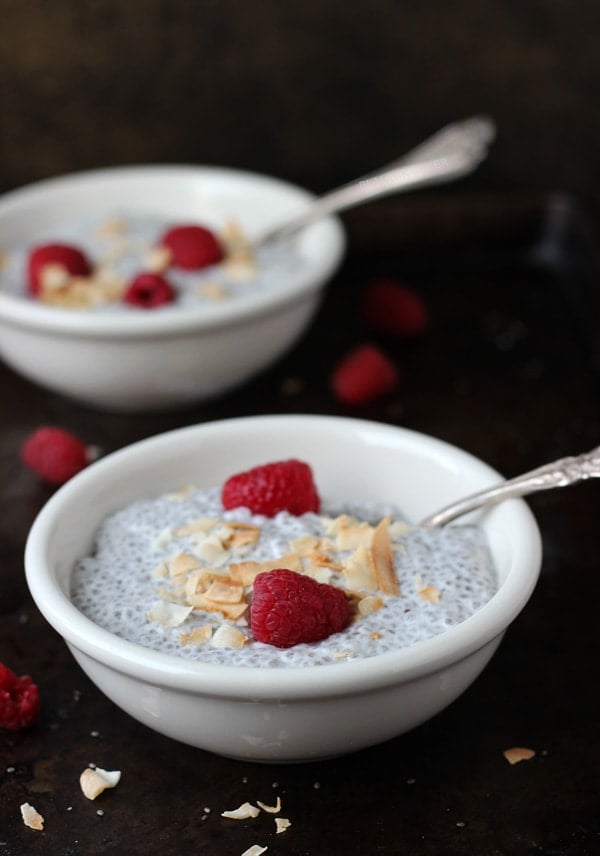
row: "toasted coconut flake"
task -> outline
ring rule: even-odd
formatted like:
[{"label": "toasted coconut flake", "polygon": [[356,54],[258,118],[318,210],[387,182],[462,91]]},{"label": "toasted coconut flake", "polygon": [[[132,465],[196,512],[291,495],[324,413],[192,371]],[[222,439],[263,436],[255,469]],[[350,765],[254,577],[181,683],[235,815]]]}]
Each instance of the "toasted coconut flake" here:
[{"label": "toasted coconut flake", "polygon": [[303,575],[310,577],[320,583],[329,583],[334,575],[334,571],[328,566],[307,566],[302,570]]},{"label": "toasted coconut flake", "polygon": [[400,587],[395,570],[388,528],[389,528],[390,518],[386,517],[379,523],[374,532],[371,547],[371,559],[379,589],[385,594],[400,595]]},{"label": "toasted coconut flake", "polygon": [[263,571],[267,571],[282,568],[300,572],[302,571],[303,566],[301,557],[295,553],[288,553],[274,559],[261,562],[261,567]]},{"label": "toasted coconut flake", "polygon": [[337,571],[342,571],[342,565],[334,561],[328,554],[314,550],[309,553],[305,558],[305,561],[309,567],[327,567]]},{"label": "toasted coconut flake", "polygon": [[180,588],[175,588],[159,587],[156,591],[156,595],[164,602],[182,606],[190,606],[191,604],[187,602],[184,590]]},{"label": "toasted coconut flake", "polygon": [[380,609],[383,605],[383,601],[379,596],[373,595],[367,595],[359,600],[357,608],[358,613],[362,618]]},{"label": "toasted coconut flake", "polygon": [[229,293],[223,284],[215,280],[198,283],[194,290],[197,295],[207,300],[216,301],[226,300],[229,297]]},{"label": "toasted coconut flake", "polygon": [[221,235],[221,239],[225,246],[226,254],[223,264],[230,276],[239,279],[250,279],[256,274],[257,266],[252,245],[237,223],[232,221],[227,223]]},{"label": "toasted coconut flake", "polygon": [[168,567],[166,562],[162,562],[152,570],[151,575],[156,578],[165,578],[168,574]]},{"label": "toasted coconut flake", "polygon": [[248,802],[243,802],[237,809],[225,811],[221,813],[221,816],[236,820],[244,820],[257,817],[261,811],[257,807]]},{"label": "toasted coconut flake", "polygon": [[283,568],[295,571],[299,573],[303,572],[303,566],[302,559],[297,553],[288,553],[274,559],[261,562],[249,561],[230,564],[228,569],[231,579],[240,582],[245,586],[251,586],[255,578],[259,573],[266,572],[276,569]]},{"label": "toasted coconut flake", "polygon": [[184,584],[184,590],[186,601],[191,606],[191,598],[197,593],[202,581],[203,575],[206,572],[199,568],[189,573]]},{"label": "toasted coconut flake", "polygon": [[257,269],[256,263],[252,259],[240,257],[226,259],[223,264],[229,276],[238,281],[250,280],[256,275]]},{"label": "toasted coconut flake", "polygon": [[202,625],[187,633],[180,634],[179,639],[179,643],[181,646],[192,645],[198,646],[206,643],[211,639],[213,631],[211,625]]},{"label": "toasted coconut flake", "polygon": [[232,536],[234,531],[230,524],[226,522],[222,522],[218,529],[215,529],[212,535],[220,541],[221,545],[225,547],[227,543]]},{"label": "toasted coconut flake", "polygon": [[248,253],[252,253],[252,245],[238,221],[230,217],[225,223],[220,238],[225,247],[227,254],[232,255],[243,250]]},{"label": "toasted coconut flake", "polygon": [[407,522],[398,520],[391,523],[389,527],[389,533],[391,538],[394,539],[401,537],[407,534],[411,529],[411,525]]},{"label": "toasted coconut flake", "polygon": [[41,268],[40,275],[40,287],[43,292],[51,293],[50,292],[64,289],[68,284],[71,278],[68,270],[61,263],[48,263]]},{"label": "toasted coconut flake", "polygon": [[316,536],[310,535],[305,535],[294,539],[290,540],[289,545],[291,551],[300,555],[301,556],[305,556],[316,550],[320,550],[322,547],[322,539]]},{"label": "toasted coconut flake", "polygon": [[170,558],[167,563],[170,576],[173,577],[180,574],[186,574],[191,571],[201,567],[201,563],[197,556],[187,553],[181,552]]},{"label": "toasted coconut flake", "polygon": [[240,582],[244,586],[251,586],[255,578],[263,569],[260,562],[253,561],[246,561],[230,564],[228,570],[230,576],[232,580]]},{"label": "toasted coconut flake", "polygon": [[182,537],[195,534],[200,532],[207,533],[215,526],[218,521],[215,518],[204,517],[198,518],[176,529],[175,533],[178,537]]},{"label": "toasted coconut flake", "polygon": [[418,589],[418,595],[425,600],[430,603],[438,603],[440,599],[440,592],[434,585],[428,585]]},{"label": "toasted coconut flake", "polygon": [[147,271],[155,273],[162,273],[168,268],[171,261],[171,252],[168,247],[156,245],[148,249],[144,256],[144,266]]},{"label": "toasted coconut flake", "polygon": [[82,792],[88,799],[93,800],[106,789],[113,788],[119,783],[121,776],[121,771],[108,771],[98,767],[92,768],[86,768],[82,773],[80,777],[80,784]]},{"label": "toasted coconut flake", "polygon": [[217,629],[213,635],[211,641],[211,645],[220,648],[241,648],[249,642],[249,638],[240,630],[228,624],[222,624]]},{"label": "toasted coconut flake", "polygon": [[88,277],[70,276],[63,266],[54,264],[44,266],[41,272],[40,283],[39,300],[44,303],[66,308],[88,308],[94,305],[120,300],[125,283],[123,279],[113,271],[109,274],[102,272]]},{"label": "toasted coconut flake", "polygon": [[192,607],[163,600],[157,602],[147,616],[149,621],[156,622],[165,627],[171,628],[179,626],[183,623],[192,611]]},{"label": "toasted coconut flake", "polygon": [[378,589],[378,583],[373,565],[371,561],[370,554],[365,546],[361,545],[355,551],[343,564],[343,574],[349,587],[356,590],[368,590],[373,591]]},{"label": "toasted coconut flake", "polygon": [[273,806],[268,805],[264,803],[259,800],[256,801],[258,806],[263,810],[268,813],[278,814],[281,809],[281,797],[278,795],[276,804]]},{"label": "toasted coconut flake", "polygon": [[260,856],[267,851],[268,848],[265,845],[264,847],[260,845],[255,844],[245,850],[240,856]]},{"label": "toasted coconut flake", "polygon": [[229,619],[235,621],[242,617],[248,608],[247,602],[233,603],[222,603],[214,601],[206,597],[205,593],[199,593],[189,598],[189,602],[194,609],[198,609],[207,612],[216,612]]},{"label": "toasted coconut flake", "polygon": [[155,542],[155,547],[159,549],[167,545],[173,538],[175,533],[173,527],[167,526],[160,532]]},{"label": "toasted coconut flake", "polygon": [[371,545],[374,532],[373,527],[367,522],[359,521],[348,515],[340,515],[334,522],[332,529],[336,536],[336,548],[341,551],[354,550],[361,546],[369,547]]},{"label": "toasted coconut flake", "polygon": [[521,747],[514,747],[503,751],[503,755],[510,764],[513,765],[520,762],[532,759],[536,755],[535,751],[529,748]]},{"label": "toasted coconut flake", "polygon": [[[170,583],[174,590],[180,594],[185,594],[185,586],[190,575],[186,573],[180,573],[170,578]],[[176,602],[180,602],[178,597]]]},{"label": "toasted coconut flake", "polygon": [[239,604],[242,600],[244,596],[244,588],[240,583],[231,581],[214,581],[205,593],[206,598],[218,603]]},{"label": "toasted coconut flake", "polygon": [[195,551],[197,556],[208,564],[216,566],[222,565],[229,557],[228,551],[224,547],[222,542],[217,535],[213,534],[198,539],[194,539]]},{"label": "toasted coconut flake", "polygon": [[25,801],[20,807],[22,818],[25,825],[26,826],[37,831],[43,830],[44,826],[44,818],[32,805]]},{"label": "toasted coconut flake", "polygon": [[284,832],[291,826],[291,822],[288,818],[280,817],[276,817],[275,819],[276,831],[276,835]]},{"label": "toasted coconut flake", "polygon": [[119,218],[112,218],[99,225],[97,232],[98,237],[107,238],[122,237],[127,231],[127,227],[125,221]]},{"label": "toasted coconut flake", "polygon": [[224,546],[230,549],[237,548],[255,543],[260,539],[260,528],[252,524],[232,522],[229,526],[231,533],[224,542]]},{"label": "toasted coconut flake", "polygon": [[117,299],[125,287],[126,281],[114,268],[109,265],[99,265],[95,270],[92,278],[83,280],[85,282],[90,282],[91,279],[91,283],[102,288],[106,291],[105,297],[108,299]]}]

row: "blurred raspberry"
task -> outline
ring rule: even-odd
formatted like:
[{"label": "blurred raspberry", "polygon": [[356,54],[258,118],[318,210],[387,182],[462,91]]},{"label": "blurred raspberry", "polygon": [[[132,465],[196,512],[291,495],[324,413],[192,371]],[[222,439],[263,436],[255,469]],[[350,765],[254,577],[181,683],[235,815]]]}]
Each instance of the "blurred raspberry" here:
[{"label": "blurred raspberry", "polygon": [[320,500],[313,480],[312,471],[308,464],[298,460],[292,459],[258,466],[247,471],[233,475],[224,484],[221,497],[224,508],[229,509],[245,506],[253,513],[271,517],[282,511],[287,511],[291,514],[298,515],[311,511],[318,512],[320,505]]},{"label": "blurred raspberry", "polygon": [[316,642],[344,629],[350,623],[351,611],[348,599],[342,590],[330,585],[320,583],[311,578],[287,569],[275,569],[258,575],[254,582],[251,607],[251,630],[256,640],[282,648],[287,648],[302,642]]},{"label": "blurred raspberry", "polygon": [[390,279],[383,279],[370,282],[364,290],[362,302],[362,312],[365,323],[373,332],[387,336],[406,337],[415,337],[425,332],[429,325],[429,315],[425,303],[417,292],[405,285]]},{"label": "blurred raspberry", "polygon": [[0,728],[15,730],[31,726],[37,719],[40,709],[39,690],[28,675],[19,677],[0,661]]},{"label": "blurred raspberry", "polygon": [[61,266],[70,276],[88,276],[92,271],[92,266],[82,251],[76,247],[66,244],[56,243],[43,245],[33,249],[29,255],[27,267],[29,290],[33,295],[37,295],[40,291],[43,269],[49,265]]},{"label": "blurred raspberry", "polygon": [[55,485],[59,485],[64,483],[89,464],[90,457],[88,449],[77,436],[61,428],[45,426],[36,430],[26,439],[21,448],[21,458],[25,465],[44,480]]},{"label": "blurred raspberry", "polygon": [[167,247],[171,253],[170,264],[175,267],[188,270],[197,270],[220,262],[223,258],[223,249],[214,234],[208,229],[199,225],[179,225],[168,230],[159,241],[159,245]]},{"label": "blurred raspberry", "polygon": [[358,405],[365,404],[379,397],[392,391],[397,387],[400,377],[399,371],[395,364],[376,346],[368,344],[364,344],[359,346],[346,355],[334,368],[331,374],[330,381],[334,395],[340,402],[350,405]]},{"label": "blurred raspberry", "polygon": [[168,281],[159,274],[148,272],[143,272],[134,277],[128,286],[123,296],[124,302],[139,308],[152,309],[173,301],[176,295],[174,290]]}]

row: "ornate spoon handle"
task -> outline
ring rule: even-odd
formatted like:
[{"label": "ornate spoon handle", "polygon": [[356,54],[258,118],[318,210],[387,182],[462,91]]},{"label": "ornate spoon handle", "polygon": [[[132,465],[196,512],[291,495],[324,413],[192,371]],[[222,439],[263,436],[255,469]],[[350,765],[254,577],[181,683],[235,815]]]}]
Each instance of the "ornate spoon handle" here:
[{"label": "ornate spoon handle", "polygon": [[316,220],[333,213],[391,193],[452,180],[472,172],[485,157],[495,134],[495,127],[490,118],[478,116],[446,126],[402,157],[382,168],[361,177],[316,199],[312,203],[254,241],[255,249],[271,246],[290,237]]},{"label": "ornate spoon handle", "polygon": [[442,526],[458,517],[483,506],[495,504],[505,499],[519,497],[535,492],[569,486],[585,479],[600,477],[600,446],[586,453],[575,456],[566,457],[540,467],[519,476],[455,502],[422,520],[419,526],[430,527]]}]

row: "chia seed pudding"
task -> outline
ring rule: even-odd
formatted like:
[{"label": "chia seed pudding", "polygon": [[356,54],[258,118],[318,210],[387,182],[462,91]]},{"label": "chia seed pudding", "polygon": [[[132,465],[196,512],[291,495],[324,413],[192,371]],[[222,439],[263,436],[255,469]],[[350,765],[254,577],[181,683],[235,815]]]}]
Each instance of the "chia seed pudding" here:
[{"label": "chia seed pudding", "polygon": [[[50,231],[34,235],[23,245],[7,247],[0,244],[0,290],[11,295],[57,307],[106,313],[140,311],[122,299],[128,285],[138,273],[163,273],[174,292],[174,300],[164,305],[185,308],[195,305],[209,305],[280,287],[282,280],[304,266],[306,260],[291,246],[285,254],[263,254],[257,259],[249,242],[236,222],[223,220],[218,227],[208,227],[222,246],[224,257],[221,262],[195,270],[185,270],[171,265],[164,248],[159,245],[160,237],[176,223],[151,214],[145,215],[114,211],[109,218],[84,218],[78,221],[55,224]],[[27,291],[27,263],[32,247],[45,244],[66,244],[78,248],[91,263],[92,269],[90,276],[69,277],[63,272],[49,269],[46,287],[36,296]]]},{"label": "chia seed pudding", "polygon": [[[497,589],[496,573],[483,531],[473,526],[454,526],[437,529],[412,528],[403,522],[397,509],[372,503],[345,505],[323,502],[320,514],[311,512],[296,516],[283,511],[272,518],[252,514],[244,508],[225,511],[221,505],[219,488],[204,490],[191,488],[172,494],[140,500],[106,518],[96,536],[93,552],[75,565],[71,583],[71,598],[76,607],[96,624],[126,640],[166,654],[215,664],[255,667],[304,667],[364,658],[403,648],[437,635],[469,618],[491,598]],[[316,643],[301,643],[285,650],[253,640],[249,626],[247,605],[251,598],[253,574],[276,567],[287,567],[346,590],[355,605],[355,618],[345,630]],[[400,593],[387,594],[378,588],[369,558],[375,530],[384,528]],[[228,596],[236,585],[242,601]]]}]

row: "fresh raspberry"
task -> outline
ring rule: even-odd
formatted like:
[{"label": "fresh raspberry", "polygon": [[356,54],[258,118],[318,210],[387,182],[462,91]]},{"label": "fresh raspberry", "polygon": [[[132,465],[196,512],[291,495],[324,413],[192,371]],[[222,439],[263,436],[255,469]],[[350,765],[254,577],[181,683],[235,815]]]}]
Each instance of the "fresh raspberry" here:
[{"label": "fresh raspberry", "polygon": [[366,287],[363,295],[362,306],[363,317],[368,327],[377,333],[389,336],[406,337],[413,337],[423,334],[429,324],[429,315],[425,304],[420,296],[413,290],[405,285],[390,279],[382,279],[370,282]]},{"label": "fresh raspberry", "polygon": [[123,300],[127,303],[138,308],[151,309],[173,301],[176,296],[174,289],[166,279],[159,274],[148,272],[142,272],[135,276],[129,284],[123,296]]},{"label": "fresh raspberry", "polygon": [[302,642],[316,642],[344,629],[351,620],[351,608],[345,593],[340,589],[287,569],[276,569],[258,574],[254,582],[251,606],[251,631],[256,640],[282,648],[287,648]]},{"label": "fresh raspberry", "polygon": [[312,471],[308,464],[295,459],[291,459],[255,467],[247,471],[233,475],[224,484],[221,497],[224,508],[229,509],[245,506],[253,513],[272,517],[281,511],[287,511],[291,514],[298,515],[311,511],[319,512],[320,499],[313,480]]},{"label": "fresh raspberry", "polygon": [[28,282],[30,293],[34,295],[38,295],[41,285],[42,270],[48,265],[59,265],[64,268],[66,272],[72,276],[88,276],[92,271],[92,267],[89,261],[82,251],[76,247],[66,244],[57,243],[41,245],[35,248],[30,252],[27,267]]},{"label": "fresh raspberry", "polygon": [[58,485],[66,482],[89,463],[89,457],[88,450],[80,439],[73,434],[61,428],[44,426],[33,432],[25,441],[21,449],[21,458],[25,465],[47,482]]},{"label": "fresh raspberry", "polygon": [[355,405],[365,404],[395,389],[399,382],[399,371],[393,362],[377,347],[369,344],[359,346],[346,355],[334,368],[331,374],[330,381],[335,397],[344,404]]},{"label": "fresh raspberry", "polygon": [[168,230],[160,239],[159,244],[168,248],[171,254],[170,263],[175,267],[187,270],[197,270],[218,263],[223,259],[223,249],[213,233],[208,229],[199,225],[179,225]]},{"label": "fresh raspberry", "polygon": [[0,728],[15,730],[31,726],[37,719],[40,707],[39,692],[37,685],[33,683],[29,675],[18,676],[0,661]]}]

